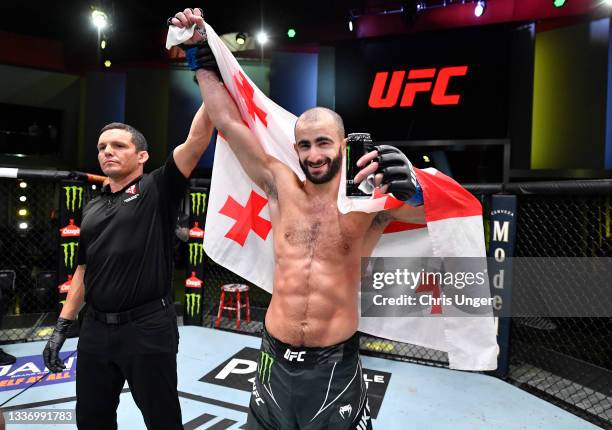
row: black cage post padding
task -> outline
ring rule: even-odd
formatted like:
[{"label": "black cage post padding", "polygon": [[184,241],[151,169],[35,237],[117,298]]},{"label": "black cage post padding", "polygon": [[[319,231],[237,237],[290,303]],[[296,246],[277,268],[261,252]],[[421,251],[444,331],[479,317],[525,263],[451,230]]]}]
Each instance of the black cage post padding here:
[{"label": "black cage post padding", "polygon": [[[86,197],[87,184],[81,180],[61,180],[59,184],[59,228],[57,232],[59,236],[59,253],[57,277],[57,296],[59,299],[59,307],[58,312],[60,312],[66,300],[68,292],[71,286],[71,281],[78,264],[78,253],[81,221]],[[70,337],[78,336],[79,324],[72,324],[69,334]]]},{"label": "black cage post padding", "polygon": [[188,190],[186,197],[189,209],[189,223],[188,225],[189,233],[186,269],[184,287],[185,285],[184,308],[183,316],[185,325],[202,325],[203,301],[204,300],[203,289],[207,288],[205,281],[205,256],[203,244],[204,227],[208,200],[208,188],[195,186],[191,186]]}]

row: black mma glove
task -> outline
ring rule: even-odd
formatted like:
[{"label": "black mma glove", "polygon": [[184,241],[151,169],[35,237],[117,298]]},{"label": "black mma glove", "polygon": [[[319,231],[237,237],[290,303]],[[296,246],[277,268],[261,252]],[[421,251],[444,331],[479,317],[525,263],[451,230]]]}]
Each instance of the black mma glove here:
[{"label": "black mma glove", "polygon": [[59,357],[59,353],[62,346],[65,341],[67,334],[69,328],[74,321],[59,317],[55,328],[48,342],[43,351],[43,356],[46,367],[52,372],[54,373],[63,371],[66,367],[63,362]]},{"label": "black mma glove", "polygon": [[190,45],[182,44],[178,45],[185,53],[187,63],[191,70],[194,71],[201,69],[214,71],[220,77],[220,72],[215,58],[207,41],[203,41],[195,45]]},{"label": "black mma glove", "polygon": [[383,177],[382,181],[382,185],[389,185],[387,192],[391,193],[399,200],[403,201],[409,205],[416,206],[423,204],[422,191],[417,181],[415,173],[412,165],[404,153],[397,148],[389,145],[374,146],[378,153],[378,158],[374,160],[378,162],[378,168],[375,174],[382,173]]},{"label": "black mma glove", "polygon": [[[182,43],[177,46],[185,53],[187,63],[191,70],[194,71],[201,69],[214,71],[219,77],[220,74],[216,60],[206,39],[206,34],[204,29],[196,26],[195,31],[199,32],[204,39],[195,44],[188,44]],[[169,17],[167,21],[168,26],[172,25],[171,21],[173,17]]]}]

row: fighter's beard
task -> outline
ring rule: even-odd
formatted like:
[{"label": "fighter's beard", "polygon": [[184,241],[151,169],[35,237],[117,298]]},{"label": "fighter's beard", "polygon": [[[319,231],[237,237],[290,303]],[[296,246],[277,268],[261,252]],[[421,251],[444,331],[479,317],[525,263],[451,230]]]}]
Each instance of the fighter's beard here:
[{"label": "fighter's beard", "polygon": [[342,161],[342,154],[341,149],[337,156],[333,159],[326,158],[326,162],[328,166],[327,172],[320,176],[316,176],[311,175],[309,170],[307,166],[300,160],[300,166],[305,174],[307,179],[314,184],[321,184],[325,183],[329,181],[336,176],[340,170]]}]

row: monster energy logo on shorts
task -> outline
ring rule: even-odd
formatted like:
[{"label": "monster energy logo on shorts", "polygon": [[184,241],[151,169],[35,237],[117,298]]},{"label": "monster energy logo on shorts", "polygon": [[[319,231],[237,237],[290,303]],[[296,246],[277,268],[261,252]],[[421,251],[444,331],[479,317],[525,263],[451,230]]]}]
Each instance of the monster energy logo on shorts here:
[{"label": "monster energy logo on shorts", "polygon": [[189,263],[192,265],[201,264],[203,260],[203,246],[202,242],[198,242],[194,243],[189,243]]},{"label": "monster energy logo on shorts", "polygon": [[272,366],[275,360],[271,355],[267,353],[262,351],[261,354],[261,358],[259,366],[259,376],[261,383],[265,384],[270,381],[271,373]]},{"label": "monster energy logo on shorts", "polygon": [[186,308],[187,313],[190,317],[194,317],[195,315],[199,314],[200,310],[200,305],[201,295],[198,293],[192,293],[188,294],[185,294]]},{"label": "monster energy logo on shorts", "polygon": [[63,247],[64,263],[66,268],[72,268],[74,264],[74,259],[76,252],[76,247],[78,247],[78,243],[76,242],[67,242],[69,243],[64,243],[60,245]]},{"label": "monster energy logo on shorts", "polygon": [[199,215],[204,212],[205,205],[206,193],[201,193],[198,192],[194,193],[190,193],[191,201],[191,213],[194,215]]},{"label": "monster energy logo on shorts", "polygon": [[[82,204],[83,187],[79,186],[63,186],[66,194],[66,207],[68,211],[75,212],[75,208],[81,208]],[[76,203],[78,198],[78,204]]]}]

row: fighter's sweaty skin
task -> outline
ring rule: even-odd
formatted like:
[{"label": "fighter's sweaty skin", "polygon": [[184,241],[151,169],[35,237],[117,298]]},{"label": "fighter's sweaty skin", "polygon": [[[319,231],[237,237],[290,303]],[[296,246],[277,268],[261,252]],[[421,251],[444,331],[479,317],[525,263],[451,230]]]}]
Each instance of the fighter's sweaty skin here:
[{"label": "fighter's sweaty skin", "polygon": [[275,259],[274,292],[266,317],[266,328],[273,336],[286,343],[298,346],[329,346],[346,340],[356,331],[358,324],[357,290],[359,286],[361,256],[369,254],[381,232],[371,223],[375,215],[362,213],[351,213],[344,215],[338,211],[336,199],[325,196],[309,195],[293,173],[289,172],[286,177],[276,181],[276,190],[268,189],[266,194],[276,196],[269,201],[271,219],[273,226]]}]

